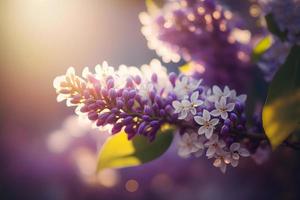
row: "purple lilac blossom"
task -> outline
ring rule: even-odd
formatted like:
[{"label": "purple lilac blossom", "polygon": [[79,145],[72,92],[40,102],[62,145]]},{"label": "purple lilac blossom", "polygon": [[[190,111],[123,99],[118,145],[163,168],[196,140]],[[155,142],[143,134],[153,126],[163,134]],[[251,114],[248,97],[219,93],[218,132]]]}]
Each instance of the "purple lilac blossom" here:
[{"label": "purple lilac blossom", "polygon": [[228,85],[239,91],[245,92],[249,81],[249,74],[253,66],[250,63],[250,51],[249,44],[243,44],[239,42],[233,33],[238,28],[241,23],[233,15],[230,11],[224,9],[213,0],[184,0],[182,1],[170,1],[160,10],[154,13],[150,12],[148,13],[144,12],[140,14],[140,20],[143,25],[142,32],[148,42],[148,47],[155,50],[158,55],[161,56],[164,62],[178,62],[182,57],[186,62],[191,62],[195,72],[198,76],[204,72],[205,83],[210,85],[217,84]]},{"label": "purple lilac blossom", "polygon": [[274,40],[272,45],[261,57],[258,63],[257,63],[259,68],[260,68],[264,75],[266,81],[269,82],[272,80],[276,72],[280,66],[284,63],[286,58],[288,55],[291,46],[288,42],[283,42],[277,39]]},{"label": "purple lilac blossom", "polygon": [[260,2],[262,5],[266,14],[272,13],[274,19],[278,25],[281,32],[283,32],[287,34],[287,41],[291,43],[292,44],[300,44],[300,0],[261,0]]},{"label": "purple lilac blossom", "polygon": [[66,100],[68,106],[76,106],[76,113],[85,116],[97,126],[102,127],[108,125],[112,126],[110,133],[115,134],[123,130],[128,134],[128,140],[138,134],[143,135],[153,141],[162,124],[173,124],[180,136],[179,149],[178,154],[183,157],[195,156],[199,157],[204,152],[209,159],[214,159],[214,166],[219,167],[222,172],[226,172],[226,166],[230,164],[235,168],[238,164],[239,158],[250,156],[246,142],[250,140],[247,134],[249,130],[246,126],[245,108],[246,95],[237,95],[236,91],[231,89],[227,86],[221,88],[217,86],[209,87],[201,84],[202,80],[181,74],[178,76],[173,73],[167,74],[166,70],[158,60],[154,60],[148,65],[144,65],[139,69],[135,67],[129,67],[122,65],[116,71],[105,62],[95,67],[95,73],[91,73],[88,68],[83,69],[82,78],[76,76],[73,68],[69,68],[66,75],[57,77],[54,81],[54,86],[58,94],[57,101]]}]

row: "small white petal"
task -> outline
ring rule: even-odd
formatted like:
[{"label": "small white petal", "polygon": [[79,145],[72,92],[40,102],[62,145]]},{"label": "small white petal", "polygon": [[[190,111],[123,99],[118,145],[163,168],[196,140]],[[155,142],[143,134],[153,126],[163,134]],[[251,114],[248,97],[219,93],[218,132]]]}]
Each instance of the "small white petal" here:
[{"label": "small white petal", "polygon": [[229,103],[229,105],[228,103],[226,107],[228,112],[234,111],[233,110],[235,106],[235,104],[233,103]]},{"label": "small white petal", "polygon": [[205,134],[206,130],[207,129],[203,126],[201,126],[198,130],[198,134],[200,135]]},{"label": "small white petal", "polygon": [[226,164],[222,164],[222,166],[220,168],[221,172],[224,173],[226,172]]},{"label": "small white petal", "polygon": [[209,121],[211,117],[210,118],[210,114],[209,111],[205,110],[203,110],[203,118],[205,121]]},{"label": "small white petal", "polygon": [[236,151],[240,149],[240,144],[236,142],[237,143],[232,143],[230,147],[230,151]]},{"label": "small white petal", "polygon": [[185,107],[190,107],[191,105],[190,101],[183,99],[185,100],[182,100],[181,104]]},{"label": "small white petal", "polygon": [[240,95],[237,97],[239,101],[244,102],[247,100],[247,95]]},{"label": "small white petal", "polygon": [[194,108],[195,107],[191,108],[190,113],[191,111],[192,115],[196,115],[197,113],[196,109]]},{"label": "small white petal", "polygon": [[216,148],[212,146],[211,146],[207,149],[206,155],[209,159],[210,158],[216,153]]},{"label": "small white petal", "polygon": [[211,126],[210,128],[206,129],[205,134],[206,138],[209,139],[212,137],[213,133],[213,129]]},{"label": "small white petal", "polygon": [[193,92],[193,94],[191,96],[191,101],[194,102],[198,99],[199,95],[199,94],[198,90],[197,92]]},{"label": "small white petal", "polygon": [[233,167],[237,167],[238,165],[238,160],[236,160],[232,159],[230,162],[232,166]]},{"label": "small white petal", "polygon": [[215,161],[213,163],[214,166],[217,167],[221,167],[222,163],[222,160],[219,158],[215,159]]},{"label": "small white petal", "polygon": [[210,122],[212,126],[216,126],[219,122],[219,119],[213,118],[215,119],[210,120]]},{"label": "small white petal", "polygon": [[220,105],[222,105],[222,107],[226,105],[226,98],[225,97],[221,97],[220,101]]},{"label": "small white petal", "polygon": [[221,112],[220,111],[215,109],[216,110],[213,110],[210,114],[215,117],[222,115],[221,114]]},{"label": "small white petal", "polygon": [[226,119],[228,118],[228,113],[226,112],[222,112],[221,114],[221,118],[225,120]]},{"label": "small white petal", "polygon": [[182,110],[178,118],[179,119],[185,119],[186,118],[188,113],[187,112],[186,110]]},{"label": "small white petal", "polygon": [[197,123],[200,125],[203,125],[205,122],[203,118],[199,116],[195,116],[194,119],[196,122]]},{"label": "small white petal", "polygon": [[240,148],[239,153],[241,156],[246,157],[250,156],[250,152],[246,149],[244,148]]},{"label": "small white petal", "polygon": [[212,89],[213,89],[213,93],[220,96],[222,95],[222,91],[218,86],[214,85]]}]

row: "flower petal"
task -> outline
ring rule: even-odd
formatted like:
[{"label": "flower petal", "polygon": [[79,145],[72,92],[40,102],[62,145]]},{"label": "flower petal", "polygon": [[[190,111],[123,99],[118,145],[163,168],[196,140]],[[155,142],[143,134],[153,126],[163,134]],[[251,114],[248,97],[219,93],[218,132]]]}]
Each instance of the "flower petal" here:
[{"label": "flower petal", "polygon": [[197,124],[202,125],[203,125],[205,121],[202,117],[198,116],[195,116],[194,119],[195,120]]},{"label": "flower petal", "polygon": [[238,151],[240,148],[240,143],[235,142],[237,143],[232,143],[230,146],[230,151],[234,152],[232,151]]},{"label": "flower petal", "polygon": [[220,114],[222,113],[218,110],[216,109],[212,111],[211,110],[210,114],[215,117],[222,115]]}]

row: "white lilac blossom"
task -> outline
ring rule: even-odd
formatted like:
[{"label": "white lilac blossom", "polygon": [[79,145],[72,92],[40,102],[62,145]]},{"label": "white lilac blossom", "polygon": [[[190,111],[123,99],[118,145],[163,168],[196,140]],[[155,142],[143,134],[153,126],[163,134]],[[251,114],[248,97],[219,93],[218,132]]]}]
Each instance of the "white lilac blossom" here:
[{"label": "white lilac blossom", "polygon": [[271,13],[281,32],[282,32],[287,35],[286,36],[288,41],[292,44],[300,44],[300,20],[299,22],[300,14],[300,0],[262,0],[260,1],[263,6],[264,10],[266,14],[270,14]]},{"label": "white lilac blossom", "polygon": [[194,91],[190,98],[190,100],[186,99],[183,99],[181,102],[176,100],[177,101],[173,101],[172,104],[175,110],[174,112],[177,113],[179,113],[179,115],[178,119],[185,119],[187,118],[189,114],[195,115],[197,113],[196,108],[202,104],[203,104],[203,101],[198,99],[199,95],[199,93],[197,90],[195,93]]},{"label": "white lilac blossom", "polygon": [[143,26],[141,31],[147,40],[149,48],[155,50],[158,55],[161,56],[164,62],[177,62],[182,58],[186,61],[191,63],[193,73],[198,76],[204,73],[206,84],[225,84],[235,88],[239,91],[244,91],[250,78],[249,74],[253,68],[250,62],[251,47],[249,43],[240,43],[236,33],[242,23],[231,11],[225,9],[213,0],[174,0],[172,1],[167,1],[165,5],[160,9],[153,12],[142,12],[140,15],[140,20]]},{"label": "white lilac blossom", "polygon": [[229,159],[228,163],[229,163],[234,167],[236,167],[238,164],[240,157],[240,156],[245,157],[251,156],[250,155],[250,154],[248,150],[244,148],[241,147],[240,143],[232,143],[230,146],[229,151],[230,149]]},{"label": "white lilac blossom", "polygon": [[188,157],[192,154],[196,154],[196,156],[198,156],[202,155],[204,148],[203,140],[198,134],[194,133],[184,133],[182,137],[178,144],[178,155],[182,157]]},{"label": "white lilac blossom", "polygon": [[233,111],[235,104],[233,103],[228,103],[227,105],[226,98],[222,96],[220,100],[215,102],[215,106],[216,110],[215,108],[211,113],[211,115],[216,116],[214,117],[221,116],[221,118],[225,120],[226,119],[228,118],[228,113],[232,111]]},{"label": "white lilac blossom", "polygon": [[199,128],[198,133],[200,135],[205,134],[206,138],[209,139],[212,135],[216,125],[218,124],[219,120],[217,119],[211,119],[211,117],[210,113],[206,110],[203,111],[203,116],[195,116],[194,119],[201,127]]},{"label": "white lilac blossom", "polygon": [[87,68],[83,69],[82,78],[76,75],[74,68],[68,69],[66,75],[57,77],[54,81],[54,86],[58,95],[58,101],[66,100],[68,106],[76,106],[75,112],[81,116],[87,118],[97,127],[110,127],[109,132],[114,135],[123,130],[128,136],[129,140],[138,134],[147,137],[150,141],[154,140],[157,133],[164,124],[170,124],[180,134],[178,155],[185,157],[200,157],[204,152],[208,159],[215,158],[214,165],[225,172],[227,164],[237,165],[236,155],[242,156],[242,148],[237,149],[232,147],[237,143],[246,148],[244,140],[247,136],[246,134],[247,128],[244,108],[247,95],[237,95],[236,91],[231,89],[227,86],[223,87],[216,86],[212,88],[202,84],[200,80],[181,74],[177,76],[173,73],[168,74],[166,70],[158,60],[154,60],[148,65],[144,65],[140,68],[122,65],[118,68],[113,68],[105,62],[101,65],[97,65],[94,73]]}]

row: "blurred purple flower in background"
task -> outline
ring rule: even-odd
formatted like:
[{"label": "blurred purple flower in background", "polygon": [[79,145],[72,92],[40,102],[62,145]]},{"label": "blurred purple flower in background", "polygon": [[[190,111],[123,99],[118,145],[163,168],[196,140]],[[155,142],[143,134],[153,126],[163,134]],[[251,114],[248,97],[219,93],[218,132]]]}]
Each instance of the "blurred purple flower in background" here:
[{"label": "blurred purple flower in background", "polygon": [[249,83],[249,75],[253,66],[250,62],[250,53],[251,49],[250,42],[251,33],[247,30],[239,29],[243,21],[230,11],[225,9],[213,0],[183,0],[179,1],[168,1],[162,9],[140,13],[140,20],[143,25],[141,30],[148,42],[148,47],[155,50],[158,55],[161,56],[164,62],[177,62],[182,58],[186,61],[191,63],[194,73],[203,75],[206,84],[225,84],[240,91],[245,91]]}]

